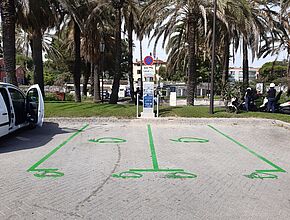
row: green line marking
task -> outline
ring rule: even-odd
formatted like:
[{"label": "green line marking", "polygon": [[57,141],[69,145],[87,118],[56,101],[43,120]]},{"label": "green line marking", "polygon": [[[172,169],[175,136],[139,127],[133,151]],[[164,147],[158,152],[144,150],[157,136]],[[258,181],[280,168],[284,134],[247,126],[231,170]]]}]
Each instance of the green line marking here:
[{"label": "green line marking", "polygon": [[185,170],[182,169],[157,169],[159,170],[153,169],[131,169],[128,171],[139,172],[180,172]]},{"label": "green line marking", "polygon": [[210,141],[207,139],[198,138],[190,137],[180,137],[182,138],[175,139],[171,139],[169,140],[174,142],[189,143],[195,143],[193,142],[202,143],[206,143]]},{"label": "green line marking", "polygon": [[152,132],[151,130],[151,126],[149,125],[147,125],[149,140],[151,153],[153,166],[154,170],[158,170],[159,168],[156,154],[154,145]]},{"label": "green line marking", "polygon": [[285,173],[286,171],[280,167],[275,164],[264,157],[258,154],[252,150],[226,134],[220,131],[214,127],[210,125],[207,125],[211,128],[217,132],[233,142],[246,150],[255,156],[271,166],[276,169],[268,170],[254,170],[256,171],[248,175],[243,175],[251,179],[257,179],[255,178],[264,179],[268,178],[273,179],[278,179],[278,176],[272,173],[280,172]]},{"label": "green line marking", "polygon": [[103,138],[95,139],[91,139],[87,141],[101,144],[108,144],[123,143],[127,141],[125,139],[117,138],[109,137],[105,137]]},{"label": "green line marking", "polygon": [[87,124],[84,126],[72,135],[66,140],[57,147],[50,152],[37,162],[28,169],[27,172],[38,172],[33,175],[36,177],[40,178],[51,177],[55,177],[53,178],[64,176],[64,173],[60,172],[59,173],[57,168],[36,168],[39,166],[43,163],[48,159],[60,149],[69,142],[75,137],[83,131],[90,125]]},{"label": "green line marking", "polygon": [[155,173],[162,172],[169,173],[164,177],[169,178],[173,178],[175,179],[180,178],[178,179],[185,178],[195,178],[198,176],[197,175],[187,172],[184,171],[184,169],[160,169],[158,165],[158,162],[154,144],[152,132],[151,127],[150,125],[147,125],[149,140],[150,149],[152,160],[153,169],[129,169],[128,171],[122,172],[118,174],[112,174],[112,177],[119,178],[127,179],[128,178],[135,178],[135,179],[143,177],[143,174],[140,173]]}]

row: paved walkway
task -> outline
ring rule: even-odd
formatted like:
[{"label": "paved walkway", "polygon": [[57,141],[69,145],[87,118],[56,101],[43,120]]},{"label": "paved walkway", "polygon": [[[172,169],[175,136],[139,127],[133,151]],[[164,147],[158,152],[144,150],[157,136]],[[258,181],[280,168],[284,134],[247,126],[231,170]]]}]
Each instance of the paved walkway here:
[{"label": "paved walkway", "polygon": [[59,119],[51,119],[45,123],[43,128],[31,130],[23,130],[0,140],[0,219],[203,219],[256,219],[290,219],[290,145],[290,128],[289,124],[268,120],[242,119],[172,119],[150,120],[86,119],[67,120]]}]

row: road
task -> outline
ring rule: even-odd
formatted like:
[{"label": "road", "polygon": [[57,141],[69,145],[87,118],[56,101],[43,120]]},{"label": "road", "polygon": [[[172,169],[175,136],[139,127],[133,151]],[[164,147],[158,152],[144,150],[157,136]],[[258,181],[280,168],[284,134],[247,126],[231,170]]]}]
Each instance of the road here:
[{"label": "road", "polygon": [[0,219],[202,219],[256,219],[290,219],[290,125],[278,121],[255,119],[183,119],[169,118],[154,120],[89,119],[48,119],[43,127],[32,130],[25,129],[0,139]]}]

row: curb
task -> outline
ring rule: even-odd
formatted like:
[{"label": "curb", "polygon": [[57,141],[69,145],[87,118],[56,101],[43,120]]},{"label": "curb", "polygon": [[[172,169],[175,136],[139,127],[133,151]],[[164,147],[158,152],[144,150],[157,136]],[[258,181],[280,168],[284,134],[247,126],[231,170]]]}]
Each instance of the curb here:
[{"label": "curb", "polygon": [[145,118],[131,119],[127,119],[112,117],[97,117],[77,118],[59,117],[54,118],[45,118],[45,122],[65,122],[63,123],[69,122],[74,123],[78,122],[103,123],[136,123],[140,124],[140,122],[147,123],[160,124],[158,123],[165,124],[183,124],[192,125],[217,124],[222,123],[228,125],[250,125],[254,126],[265,125],[269,125],[281,127],[290,130],[290,123],[285,122],[278,120],[271,119],[251,118],[183,118],[177,117],[155,118]]}]

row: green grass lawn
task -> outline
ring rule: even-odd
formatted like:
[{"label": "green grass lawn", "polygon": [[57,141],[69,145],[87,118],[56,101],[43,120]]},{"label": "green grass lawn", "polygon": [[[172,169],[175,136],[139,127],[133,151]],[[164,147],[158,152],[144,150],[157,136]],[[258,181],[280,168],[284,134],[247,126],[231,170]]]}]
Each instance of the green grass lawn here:
[{"label": "green grass lawn", "polygon": [[45,102],[45,117],[110,117],[112,116],[120,118],[131,118],[136,117],[136,105],[123,105],[117,104],[119,105],[103,104],[97,104],[90,102],[74,103],[76,102]]},{"label": "green grass lawn", "polygon": [[[45,113],[46,117],[106,117],[129,118],[136,118],[136,106],[132,104],[128,104],[124,105],[120,104],[116,105],[106,104],[97,104],[89,102],[78,103],[70,102],[45,102]],[[201,106],[194,106],[172,107],[165,106],[160,108],[160,117],[171,117],[169,116],[178,117],[207,118],[217,117],[218,118],[261,118],[274,119],[284,121],[290,123],[290,115],[266,113],[260,112],[243,112],[238,114],[226,112],[224,108],[215,108],[215,114],[213,115],[209,114],[209,107]]]}]

